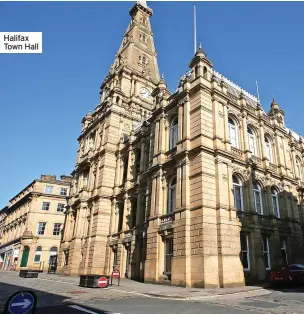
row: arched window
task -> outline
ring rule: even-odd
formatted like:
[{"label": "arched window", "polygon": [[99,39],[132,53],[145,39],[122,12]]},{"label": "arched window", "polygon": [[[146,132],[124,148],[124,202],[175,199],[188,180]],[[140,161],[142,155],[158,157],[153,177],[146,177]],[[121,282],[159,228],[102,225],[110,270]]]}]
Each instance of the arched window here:
[{"label": "arched window", "polygon": [[252,154],[256,156],[257,155],[256,148],[256,141],[254,133],[250,127],[247,127],[248,140],[248,144],[249,152],[250,150]]},{"label": "arched window", "polygon": [[233,119],[229,117],[228,120],[229,136],[230,136],[231,146],[238,148],[238,137],[237,128]]},{"label": "arched window", "polygon": [[263,208],[262,199],[261,186],[256,183],[254,183],[253,186],[254,199],[254,203],[255,209],[257,213],[263,215]]},{"label": "arched window", "polygon": [[205,67],[203,67],[203,78],[207,79],[207,68]]},{"label": "arched window", "polygon": [[42,251],[42,247],[40,246],[39,245],[36,249],[34,259],[34,263],[39,263],[41,259]]},{"label": "arched window", "polygon": [[174,177],[170,180],[169,184],[168,193],[168,204],[167,213],[171,213],[175,211],[176,207],[176,177]]},{"label": "arched window", "polygon": [[169,149],[171,149],[175,147],[178,140],[178,117],[175,117],[172,121],[170,127],[170,134]]},{"label": "arched window", "polygon": [[198,76],[198,66],[195,66],[195,78],[199,77]]},{"label": "arched window", "polygon": [[267,136],[264,137],[265,145],[265,149],[266,157],[268,158],[269,162],[273,162],[272,153],[272,151],[271,142]]},{"label": "arched window", "polygon": [[299,157],[296,157],[296,167],[297,175],[300,181],[302,181],[302,170],[301,161]]},{"label": "arched window", "polygon": [[241,181],[236,177],[238,176],[233,175],[232,179],[233,181],[233,187],[234,203],[234,207],[239,211],[243,211],[243,196],[242,185]]},{"label": "arched window", "polygon": [[273,214],[278,218],[280,218],[280,212],[279,207],[278,194],[277,190],[273,187],[271,189],[272,202]]}]

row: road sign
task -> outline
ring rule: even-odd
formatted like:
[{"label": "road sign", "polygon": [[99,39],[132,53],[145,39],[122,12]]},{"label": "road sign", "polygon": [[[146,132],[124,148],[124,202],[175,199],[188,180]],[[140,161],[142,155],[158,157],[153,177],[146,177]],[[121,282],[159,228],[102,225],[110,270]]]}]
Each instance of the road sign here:
[{"label": "road sign", "polygon": [[107,286],[108,282],[106,277],[100,277],[98,280],[98,286],[102,288],[105,288]]},{"label": "road sign", "polygon": [[36,296],[33,292],[29,291],[19,291],[12,295],[7,301],[5,305],[5,308],[4,313],[11,314],[20,314],[33,313],[35,312],[36,304]]},{"label": "road sign", "polygon": [[120,277],[120,273],[118,269],[114,269],[112,273],[113,278],[118,279]]}]

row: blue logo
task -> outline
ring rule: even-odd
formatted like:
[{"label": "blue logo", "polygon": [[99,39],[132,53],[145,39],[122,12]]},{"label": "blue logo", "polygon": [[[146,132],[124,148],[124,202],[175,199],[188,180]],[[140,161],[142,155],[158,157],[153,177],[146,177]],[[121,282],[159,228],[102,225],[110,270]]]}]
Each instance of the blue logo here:
[{"label": "blue logo", "polygon": [[19,293],[13,296],[9,303],[8,309],[10,314],[24,314],[29,312],[33,307],[35,302],[35,298],[33,293],[29,292],[19,292]]}]

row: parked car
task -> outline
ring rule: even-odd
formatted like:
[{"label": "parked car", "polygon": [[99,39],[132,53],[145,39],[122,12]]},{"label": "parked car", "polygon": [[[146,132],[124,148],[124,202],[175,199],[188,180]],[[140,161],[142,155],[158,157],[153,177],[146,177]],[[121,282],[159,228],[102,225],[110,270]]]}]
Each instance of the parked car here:
[{"label": "parked car", "polygon": [[270,277],[270,281],[272,285],[279,284],[288,284],[299,285],[304,284],[304,265],[302,264],[289,264],[287,265],[282,265],[276,266],[271,269]]}]

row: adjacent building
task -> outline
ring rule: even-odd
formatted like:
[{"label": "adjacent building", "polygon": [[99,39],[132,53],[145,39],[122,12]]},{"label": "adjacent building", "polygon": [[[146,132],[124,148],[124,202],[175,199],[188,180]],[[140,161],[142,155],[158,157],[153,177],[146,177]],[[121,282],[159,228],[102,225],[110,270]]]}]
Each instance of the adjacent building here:
[{"label": "adjacent building", "polygon": [[189,70],[180,79],[177,90],[173,93],[168,89],[164,78],[160,77],[150,20],[153,11],[143,2],[137,2],[130,11],[131,20],[109,73],[102,83],[100,104],[83,118],[71,191],[67,206],[65,227],[60,253],[60,271],[66,274],[110,273],[114,267],[120,269],[121,275],[143,281],[195,287],[223,287],[238,286],[265,280],[272,266],[284,263],[303,262],[303,169],[304,143],[301,137],[285,126],[283,111],[275,99],[265,112],[258,99],[215,71],[204,50],[200,47],[189,63]]},{"label": "adjacent building", "polygon": [[41,175],[41,178],[35,180],[9,201],[9,205],[4,208],[0,211],[0,232],[1,236],[0,253],[0,265],[1,269],[27,269],[48,270],[50,256],[54,256],[58,254],[60,245],[61,235],[65,217],[64,213],[66,205],[66,200],[70,192],[71,177],[62,175],[59,181],[55,175]]}]

